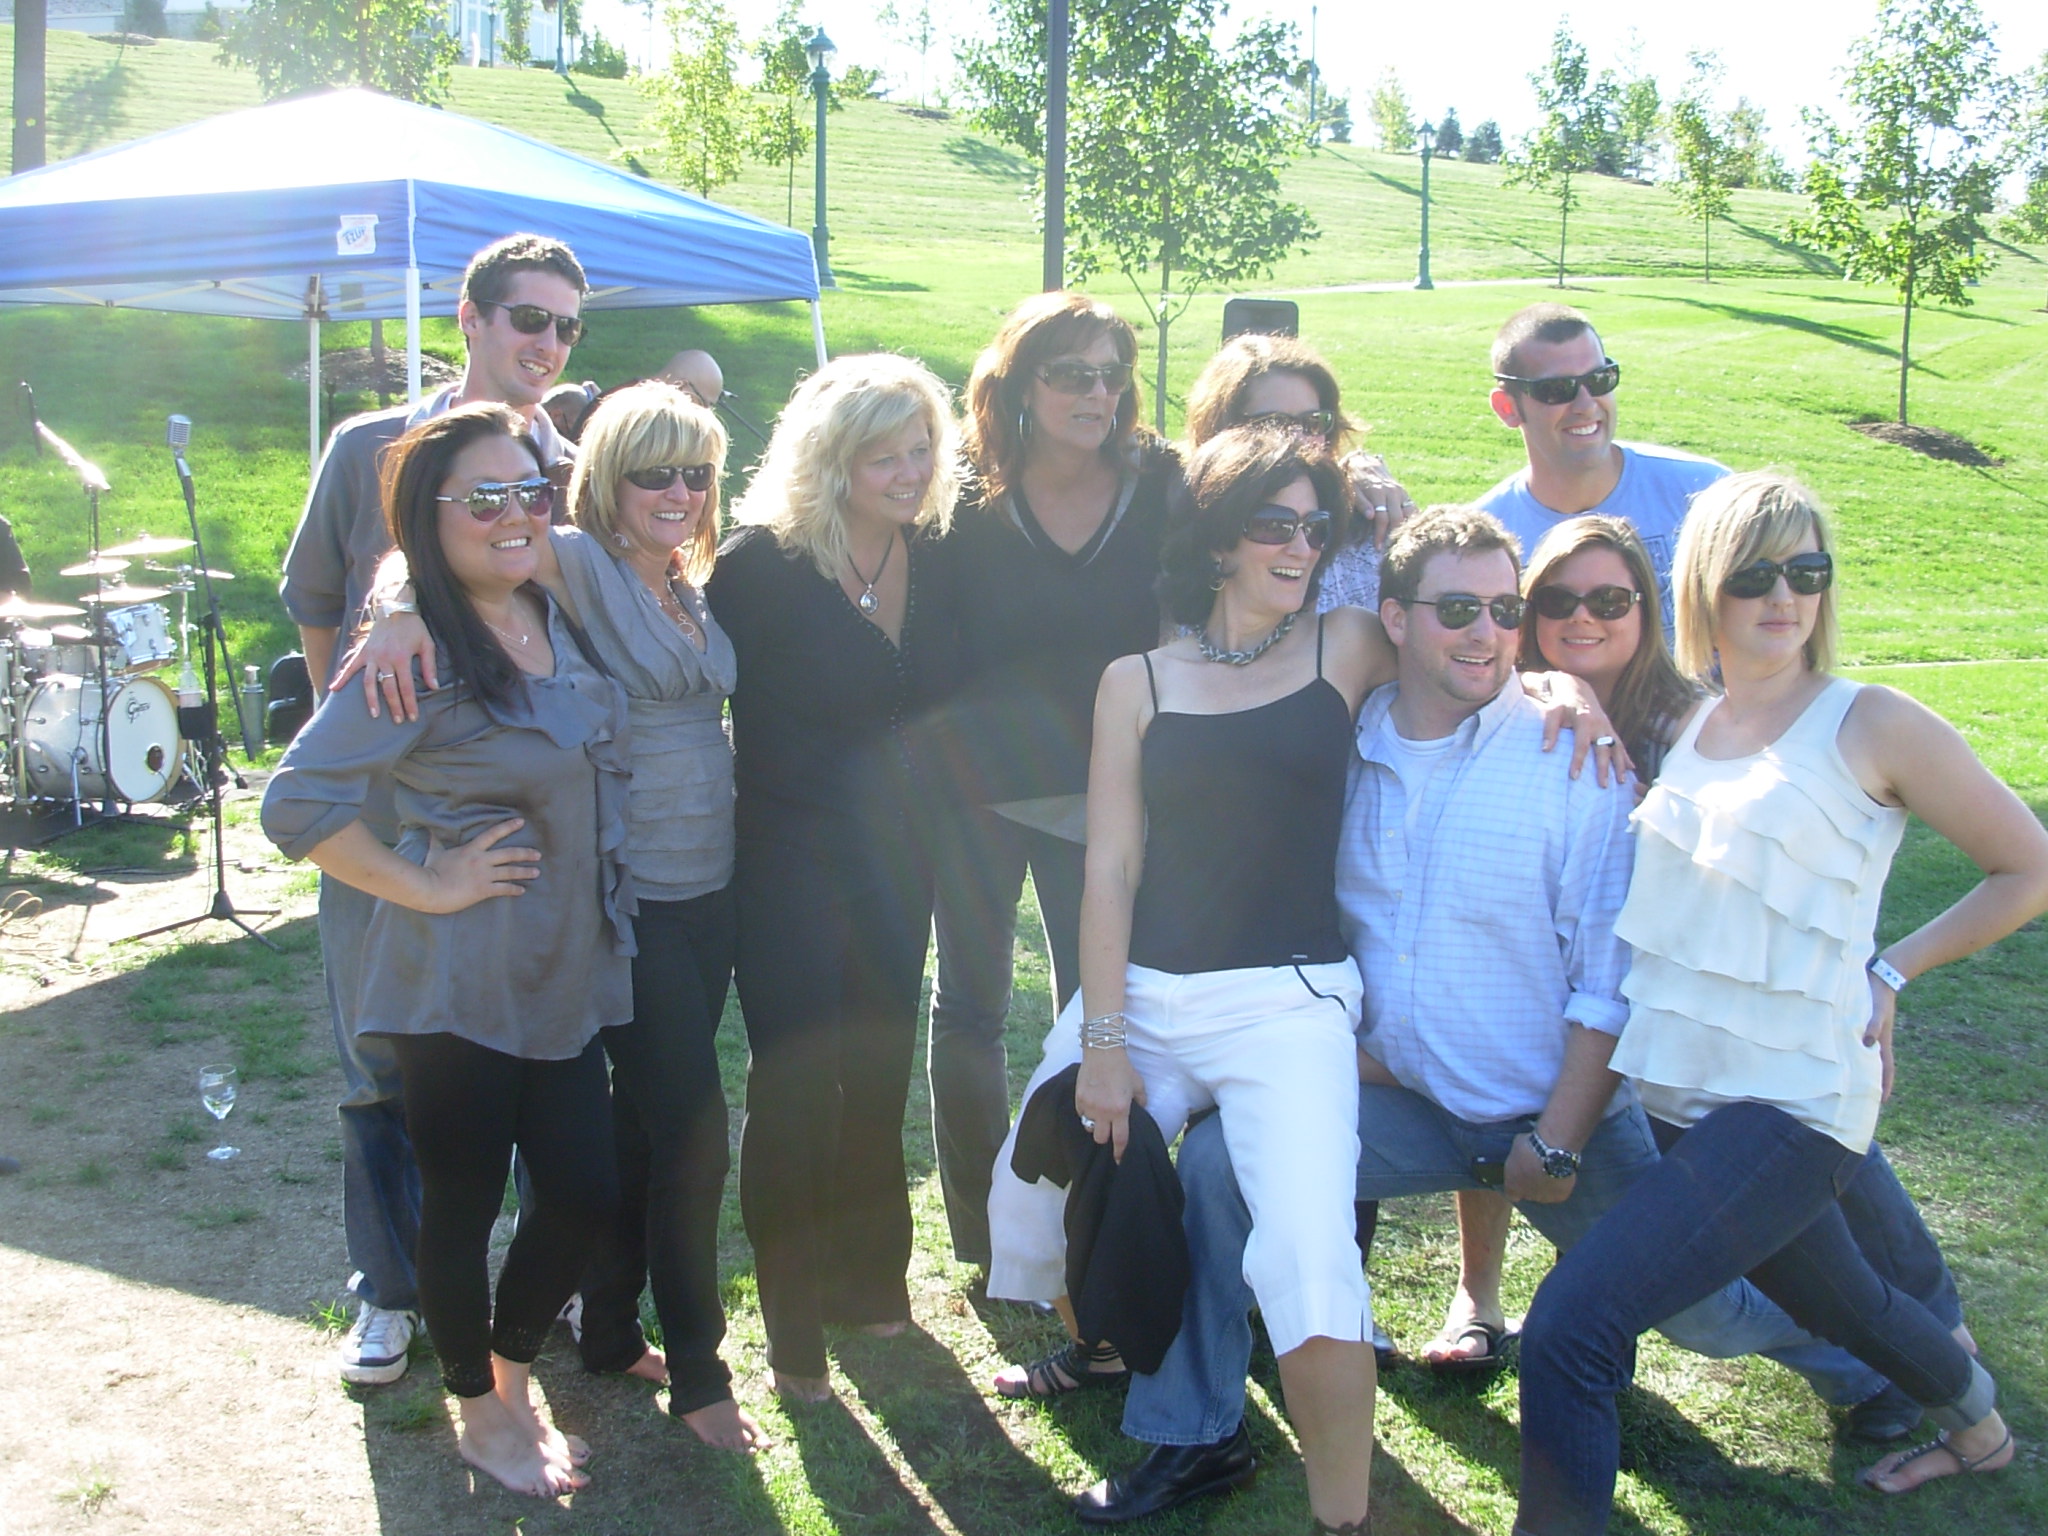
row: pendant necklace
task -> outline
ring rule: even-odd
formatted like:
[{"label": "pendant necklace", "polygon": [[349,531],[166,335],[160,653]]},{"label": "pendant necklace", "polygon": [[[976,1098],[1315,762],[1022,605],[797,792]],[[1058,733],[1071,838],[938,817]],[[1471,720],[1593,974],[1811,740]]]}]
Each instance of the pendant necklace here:
[{"label": "pendant necklace", "polygon": [[489,620],[485,619],[486,626],[503,639],[513,644],[523,647],[528,643],[530,636],[526,634],[513,635],[493,624]]},{"label": "pendant necklace", "polygon": [[870,579],[863,576],[854,560],[850,546],[847,553],[847,559],[856,580],[862,582],[864,590],[856,600],[856,607],[865,616],[872,616],[878,609],[881,603],[874,589],[884,574],[898,539],[896,533],[892,530],[890,541],[879,564],[874,578]]},{"label": "pendant necklace", "polygon": [[1212,642],[1205,626],[1194,631],[1200,654],[1207,661],[1241,667],[1248,665],[1263,655],[1290,632],[1299,615],[1298,611],[1287,613],[1268,636],[1248,648],[1234,651],[1220,648]]}]

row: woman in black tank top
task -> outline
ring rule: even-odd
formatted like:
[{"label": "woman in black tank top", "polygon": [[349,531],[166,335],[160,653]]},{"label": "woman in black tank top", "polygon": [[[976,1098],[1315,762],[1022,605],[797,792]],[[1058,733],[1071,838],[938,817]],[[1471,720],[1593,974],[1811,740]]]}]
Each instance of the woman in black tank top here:
[{"label": "woman in black tank top", "polygon": [[[1317,445],[1269,428],[1241,428],[1213,438],[1189,463],[1187,499],[1170,513],[1163,555],[1166,604],[1183,632],[1165,647],[1111,663],[1098,694],[1089,784],[1087,865],[1081,916],[1081,995],[1055,1025],[1039,1080],[1079,1060],[1076,1109],[1097,1140],[1123,1152],[1134,1104],[1145,1105],[1170,1143],[1189,1113],[1218,1103],[1241,1138],[1231,1144],[1255,1227],[1267,1226],[1265,1270],[1249,1255],[1246,1270],[1272,1327],[1277,1309],[1296,1314],[1274,1334],[1288,1405],[1301,1437],[1314,1514],[1333,1528],[1366,1516],[1375,1369],[1349,1196],[1356,1149],[1355,1027],[1359,986],[1336,920],[1335,857],[1357,711],[1368,690],[1394,677],[1395,658],[1377,618],[1349,608],[1316,618],[1315,584],[1332,542],[1332,513],[1348,506],[1344,474]],[[1028,1249],[1045,1218],[1025,1205],[1042,1193],[1008,1175],[1004,1156],[990,1210],[996,1256],[989,1294],[1012,1295],[1008,1277],[1032,1272],[1029,1252],[1007,1262],[1005,1248]],[[1120,1367],[1113,1350],[1076,1345],[997,1385],[1012,1395],[1048,1395]],[[1289,1303],[1289,1288],[1338,1296],[1320,1309]]]}]

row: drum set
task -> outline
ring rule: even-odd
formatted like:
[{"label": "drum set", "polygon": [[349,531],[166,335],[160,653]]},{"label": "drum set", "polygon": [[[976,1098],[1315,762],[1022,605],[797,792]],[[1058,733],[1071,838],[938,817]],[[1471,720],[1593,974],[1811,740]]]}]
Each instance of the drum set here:
[{"label": "drum set", "polygon": [[[196,743],[187,742],[179,711],[205,705],[206,692],[194,669],[195,641],[188,602],[202,576],[223,582],[232,574],[174,561],[195,547],[191,539],[145,536],[99,551],[62,571],[64,576],[94,578],[97,588],[74,604],[0,596],[0,787],[17,806],[30,803],[134,805],[205,793],[206,776]],[[162,584],[129,585],[128,574],[137,561]],[[177,599],[175,625],[165,600]]]}]

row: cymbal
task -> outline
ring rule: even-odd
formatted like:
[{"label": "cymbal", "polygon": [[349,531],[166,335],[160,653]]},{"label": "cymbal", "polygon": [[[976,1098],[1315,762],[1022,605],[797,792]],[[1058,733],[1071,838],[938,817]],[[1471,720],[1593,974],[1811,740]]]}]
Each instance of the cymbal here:
[{"label": "cymbal", "polygon": [[151,536],[146,534],[123,545],[110,547],[101,551],[103,556],[124,556],[142,558],[177,553],[193,547],[193,540]]},{"label": "cymbal", "polygon": [[0,620],[29,620],[82,615],[86,611],[81,607],[65,604],[34,601],[23,595],[15,594],[0,598]]},{"label": "cymbal", "polygon": [[117,575],[128,568],[131,562],[125,559],[117,559],[103,555],[87,561],[62,568],[60,574],[69,577],[88,577],[102,575]]},{"label": "cymbal", "polygon": [[81,643],[91,640],[91,630],[80,626],[59,624],[51,627],[50,632],[54,641],[61,643]]},{"label": "cymbal", "polygon": [[[123,586],[108,587],[100,592],[81,595],[79,602],[89,605],[113,606],[143,603],[160,599],[171,594],[171,589],[151,586]],[[78,612],[73,608],[66,612]]]},{"label": "cymbal", "polygon": [[168,566],[146,561],[145,569],[160,573],[193,576],[204,576],[217,581],[235,579],[233,573],[219,570],[203,569],[188,565]]}]

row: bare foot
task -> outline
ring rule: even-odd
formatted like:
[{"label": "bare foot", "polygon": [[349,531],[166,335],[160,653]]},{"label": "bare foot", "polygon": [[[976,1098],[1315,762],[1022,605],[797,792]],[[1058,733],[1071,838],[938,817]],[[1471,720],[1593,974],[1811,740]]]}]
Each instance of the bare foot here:
[{"label": "bare foot", "polygon": [[899,1320],[858,1325],[856,1331],[866,1336],[883,1339],[900,1337],[908,1329],[908,1320]]},{"label": "bare foot", "polygon": [[759,1425],[731,1399],[727,1398],[680,1416],[702,1442],[715,1448],[752,1454],[773,1444]]},{"label": "bare foot", "polygon": [[577,1468],[588,1463],[591,1454],[589,1444],[580,1437],[561,1432],[532,1401],[530,1382],[523,1377],[512,1380],[500,1380],[495,1395],[513,1421],[521,1425],[550,1462],[566,1467]]},{"label": "bare foot", "polygon": [[545,1498],[557,1497],[587,1486],[588,1478],[575,1468],[548,1456],[528,1428],[495,1393],[461,1400],[462,1425],[457,1446],[463,1460],[514,1492]]},{"label": "bare foot", "polygon": [[628,1367],[626,1373],[658,1385],[666,1384],[668,1377],[665,1357],[661,1351],[648,1345],[638,1360]]},{"label": "bare foot", "polygon": [[828,1375],[814,1378],[793,1375],[771,1368],[771,1387],[778,1395],[801,1402],[817,1404],[829,1401],[834,1397]]},{"label": "bare foot", "polygon": [[1860,1475],[1860,1482],[1887,1494],[1898,1495],[1938,1478],[1997,1471],[2010,1463],[2017,1452],[2010,1432],[1995,1414],[1966,1432],[1953,1436],[1945,1435],[1910,1450],[1889,1455]]}]

